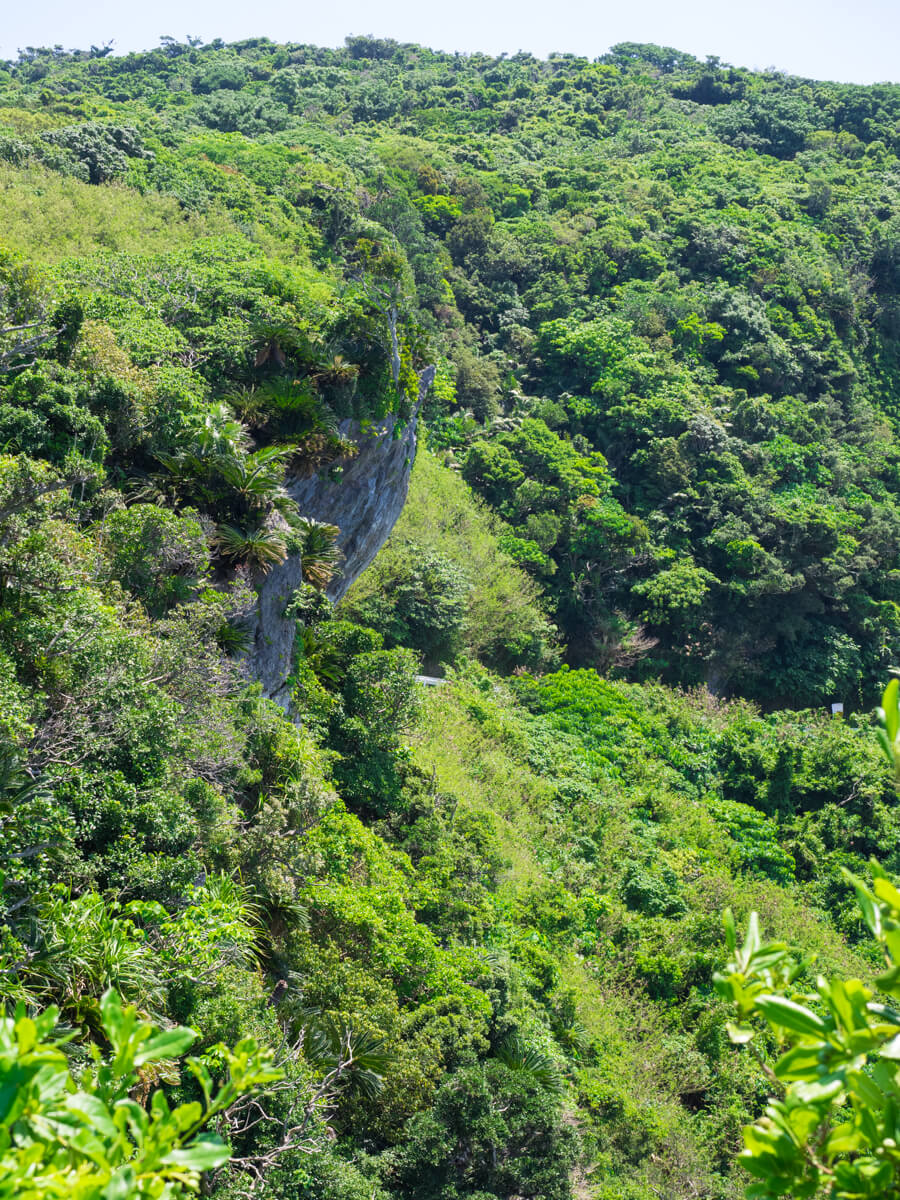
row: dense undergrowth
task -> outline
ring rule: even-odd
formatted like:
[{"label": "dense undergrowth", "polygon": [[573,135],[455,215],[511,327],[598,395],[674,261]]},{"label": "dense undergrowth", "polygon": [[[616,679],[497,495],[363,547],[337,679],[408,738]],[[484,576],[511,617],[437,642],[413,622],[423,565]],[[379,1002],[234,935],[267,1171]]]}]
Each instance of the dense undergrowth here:
[{"label": "dense undergrowth", "polygon": [[[900,88],[849,88],[741,71],[655,47],[620,46],[603,60],[462,57],[363,38],[338,51],[258,40],[229,47],[171,43],[142,56],[29,51],[0,70],[0,909],[0,997],[19,1022],[0,1024],[0,1066],[25,1100],[0,1089],[0,1195],[176,1196],[202,1178],[206,1194],[320,1200],[640,1200],[741,1195],[740,1127],[760,1113],[771,1085],[758,1061],[731,1046],[712,975],[724,962],[721,910],[758,911],[769,932],[817,957],[816,970],[870,978],[877,966],[842,868],[899,870],[895,786],[865,715],[898,650],[897,221]],[[342,420],[410,419],[427,365],[437,366],[407,506],[390,540],[335,611],[321,593],[338,564],[333,531],[298,512],[285,486],[293,472],[340,473]],[[289,715],[263,695],[246,671],[256,587],[274,565],[299,555],[307,582],[288,602],[298,626]],[[843,698],[849,718],[832,721],[821,705]],[[414,681],[422,669],[446,679],[427,691]]]}]

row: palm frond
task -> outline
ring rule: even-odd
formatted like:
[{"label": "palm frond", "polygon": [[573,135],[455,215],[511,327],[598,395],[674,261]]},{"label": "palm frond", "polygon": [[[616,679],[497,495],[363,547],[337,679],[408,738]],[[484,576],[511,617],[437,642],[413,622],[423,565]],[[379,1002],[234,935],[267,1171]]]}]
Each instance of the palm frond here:
[{"label": "palm frond", "polygon": [[246,624],[237,621],[227,620],[222,623],[216,633],[216,643],[224,653],[236,656],[247,653],[250,649],[252,642],[251,634]]},{"label": "palm frond", "polygon": [[276,436],[293,437],[307,436],[317,432],[324,432],[337,437],[338,429],[338,419],[316,390],[310,379],[292,379],[285,377],[272,380],[254,389],[250,403],[254,421],[261,426],[269,425]]},{"label": "palm frond", "polygon": [[283,489],[284,463],[291,451],[281,446],[268,446],[247,455],[224,457],[217,462],[217,470],[222,480],[248,507],[257,509],[271,507],[276,500],[282,500],[286,494]]},{"label": "palm frond", "polygon": [[217,526],[213,546],[223,558],[229,559],[257,570],[265,574],[274,566],[284,561],[288,553],[285,537],[280,531],[263,526],[246,532],[226,522]]},{"label": "palm frond", "polygon": [[91,893],[76,897],[60,889],[54,892],[40,904],[29,932],[22,940],[32,947],[29,959],[22,971],[25,983],[44,1003],[53,1002],[77,1019],[93,1020],[99,998],[112,986],[123,996],[149,1012],[162,1011],[165,993],[159,970],[160,964],[130,921],[120,919],[99,894]]},{"label": "palm frond", "polygon": [[332,1076],[334,1086],[347,1086],[370,1099],[383,1089],[383,1076],[391,1061],[391,1056],[385,1049],[383,1039],[373,1033],[356,1029],[343,1017],[322,1014],[319,1009],[306,1009],[301,1012],[304,1055],[314,1068],[326,1076]]},{"label": "palm frond", "polygon": [[196,446],[203,455],[237,455],[245,452],[249,444],[248,432],[241,421],[236,419],[232,410],[227,403],[219,403],[206,411],[196,420],[191,429]]},{"label": "palm frond", "polygon": [[35,776],[30,772],[14,747],[6,745],[0,748],[0,819],[40,796],[47,794],[48,786],[43,776],[39,775]]},{"label": "palm frond", "polygon": [[319,366],[314,377],[322,382],[335,386],[348,384],[357,379],[360,369],[359,365],[350,362],[339,354],[335,354],[330,361],[323,362]]},{"label": "palm frond", "polygon": [[340,550],[336,542],[340,532],[337,526],[305,517],[301,517],[293,524],[301,539],[301,561],[304,580],[323,590],[330,581],[340,560]]},{"label": "palm frond", "polygon": [[518,1033],[511,1033],[496,1051],[495,1057],[509,1069],[531,1076],[537,1084],[552,1092],[559,1092],[562,1088],[562,1077],[557,1065],[549,1055],[537,1048],[528,1046]]},{"label": "palm frond", "polygon": [[253,331],[253,339],[256,349],[254,364],[257,368],[267,364],[285,367],[288,355],[304,360],[310,359],[315,353],[314,345],[310,337],[303,331],[285,321],[273,320],[264,320],[257,323]]}]

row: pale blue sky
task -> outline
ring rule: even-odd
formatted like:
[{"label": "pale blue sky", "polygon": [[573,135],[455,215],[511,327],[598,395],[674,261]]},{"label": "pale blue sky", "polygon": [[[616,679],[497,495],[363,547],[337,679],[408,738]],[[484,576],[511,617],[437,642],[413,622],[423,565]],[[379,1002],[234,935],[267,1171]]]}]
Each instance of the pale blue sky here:
[{"label": "pale blue sky", "polygon": [[11,57],[25,45],[54,45],[84,48],[114,39],[116,52],[154,47],[162,36],[236,39],[264,35],[276,39],[339,46],[347,34],[373,34],[449,50],[515,53],[519,48],[543,56],[552,51],[568,51],[594,58],[619,41],[650,41],[747,67],[774,67],[795,74],[853,82],[900,81],[900,0],[654,0],[519,0],[382,0],[378,4],[361,0],[166,0],[37,0],[30,3],[3,0],[0,24],[0,56]]}]

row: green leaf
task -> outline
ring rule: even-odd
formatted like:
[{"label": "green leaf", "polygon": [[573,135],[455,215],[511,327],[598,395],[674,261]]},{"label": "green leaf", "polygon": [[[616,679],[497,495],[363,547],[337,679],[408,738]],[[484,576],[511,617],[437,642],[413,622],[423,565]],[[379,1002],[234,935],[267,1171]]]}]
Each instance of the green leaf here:
[{"label": "green leaf", "polygon": [[746,1044],[753,1038],[754,1032],[752,1028],[748,1026],[743,1026],[728,1022],[726,1027],[730,1040],[735,1044]]},{"label": "green leaf", "polygon": [[129,1165],[124,1165],[114,1174],[100,1194],[104,1200],[130,1200],[138,1194],[137,1187],[137,1182],[133,1168]]},{"label": "green leaf", "polygon": [[213,1086],[213,1080],[209,1071],[200,1059],[192,1057],[185,1061],[188,1069],[200,1085],[204,1095],[207,1106],[209,1105]]},{"label": "green leaf", "polygon": [[889,739],[884,729],[880,728],[876,731],[877,740],[885,756],[889,762],[894,763],[894,746]]},{"label": "green leaf", "polygon": [[203,1112],[203,1108],[199,1102],[193,1101],[181,1105],[174,1109],[171,1115],[180,1133],[187,1130],[199,1122]]},{"label": "green leaf", "polygon": [[134,1021],[131,1015],[123,1009],[120,998],[113,989],[108,989],[101,998],[100,1007],[104,1029],[114,1049],[118,1053],[127,1042],[134,1028]]},{"label": "green leaf", "polygon": [[196,1039],[197,1035],[194,1031],[186,1027],[180,1026],[156,1035],[147,1040],[137,1052],[134,1059],[136,1066],[163,1058],[178,1058],[187,1051]]},{"label": "green leaf", "polygon": [[898,731],[900,731],[900,680],[892,678],[887,685],[882,696],[882,717],[888,739],[892,746],[896,743]]},{"label": "green leaf", "polygon": [[749,915],[747,932],[742,949],[742,957],[745,963],[749,961],[753,954],[760,948],[761,942],[759,930],[758,914],[753,910]]},{"label": "green leaf", "polygon": [[796,1095],[803,1103],[816,1105],[824,1101],[834,1101],[844,1089],[844,1081],[841,1076],[833,1075],[811,1082],[798,1082],[792,1085]]},{"label": "green leaf", "polygon": [[748,972],[759,972],[770,968],[785,959],[788,953],[786,946],[780,943],[767,943],[752,954],[747,964]]},{"label": "green leaf", "polygon": [[762,995],[755,998],[756,1006],[769,1022],[799,1035],[821,1039],[826,1032],[826,1027],[821,1017],[810,1010],[784,997],[773,995]]},{"label": "green leaf", "polygon": [[877,976],[875,982],[879,990],[888,994],[895,993],[900,985],[900,964],[892,967],[887,971]]},{"label": "green leaf", "polygon": [[876,938],[880,938],[882,933],[881,912],[880,907],[875,897],[858,878],[845,868],[841,867],[841,873],[844,877],[853,887],[865,921],[870,930]]},{"label": "green leaf", "polygon": [[26,1054],[36,1045],[38,1038],[38,1032],[34,1021],[27,1017],[23,1017],[16,1022],[15,1028],[16,1038],[20,1054]]},{"label": "green leaf", "polygon": [[879,876],[873,879],[873,890],[876,897],[883,902],[889,905],[900,913],[900,892],[888,879],[883,876]]},{"label": "green leaf", "polygon": [[821,1048],[802,1045],[791,1049],[776,1062],[774,1069],[775,1073],[779,1079],[786,1082],[812,1078],[817,1074],[820,1063]]},{"label": "green leaf", "polygon": [[111,1140],[116,1140],[119,1134],[108,1108],[99,1097],[79,1092],[66,1098],[66,1109],[80,1118],[84,1123]]},{"label": "green leaf", "polygon": [[849,1122],[838,1126],[831,1132],[825,1144],[825,1153],[828,1158],[839,1155],[856,1153],[866,1143],[861,1133]]},{"label": "green leaf", "polygon": [[172,1165],[199,1172],[210,1170],[222,1165],[227,1162],[230,1156],[230,1147],[216,1135],[201,1135],[188,1146],[170,1151],[162,1161],[168,1165]]}]

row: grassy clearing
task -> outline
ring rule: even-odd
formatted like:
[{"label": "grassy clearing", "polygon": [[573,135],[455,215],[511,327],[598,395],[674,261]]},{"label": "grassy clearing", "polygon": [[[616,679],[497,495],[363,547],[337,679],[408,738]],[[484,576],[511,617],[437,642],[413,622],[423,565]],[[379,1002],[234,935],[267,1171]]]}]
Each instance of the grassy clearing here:
[{"label": "grassy clearing", "polygon": [[35,261],[51,264],[67,257],[80,257],[103,251],[156,254],[187,247],[199,238],[238,233],[237,224],[226,214],[218,212],[186,213],[174,198],[154,193],[144,194],[117,184],[91,185],[33,165],[21,169],[0,164],[0,207],[3,213],[3,242]]}]

